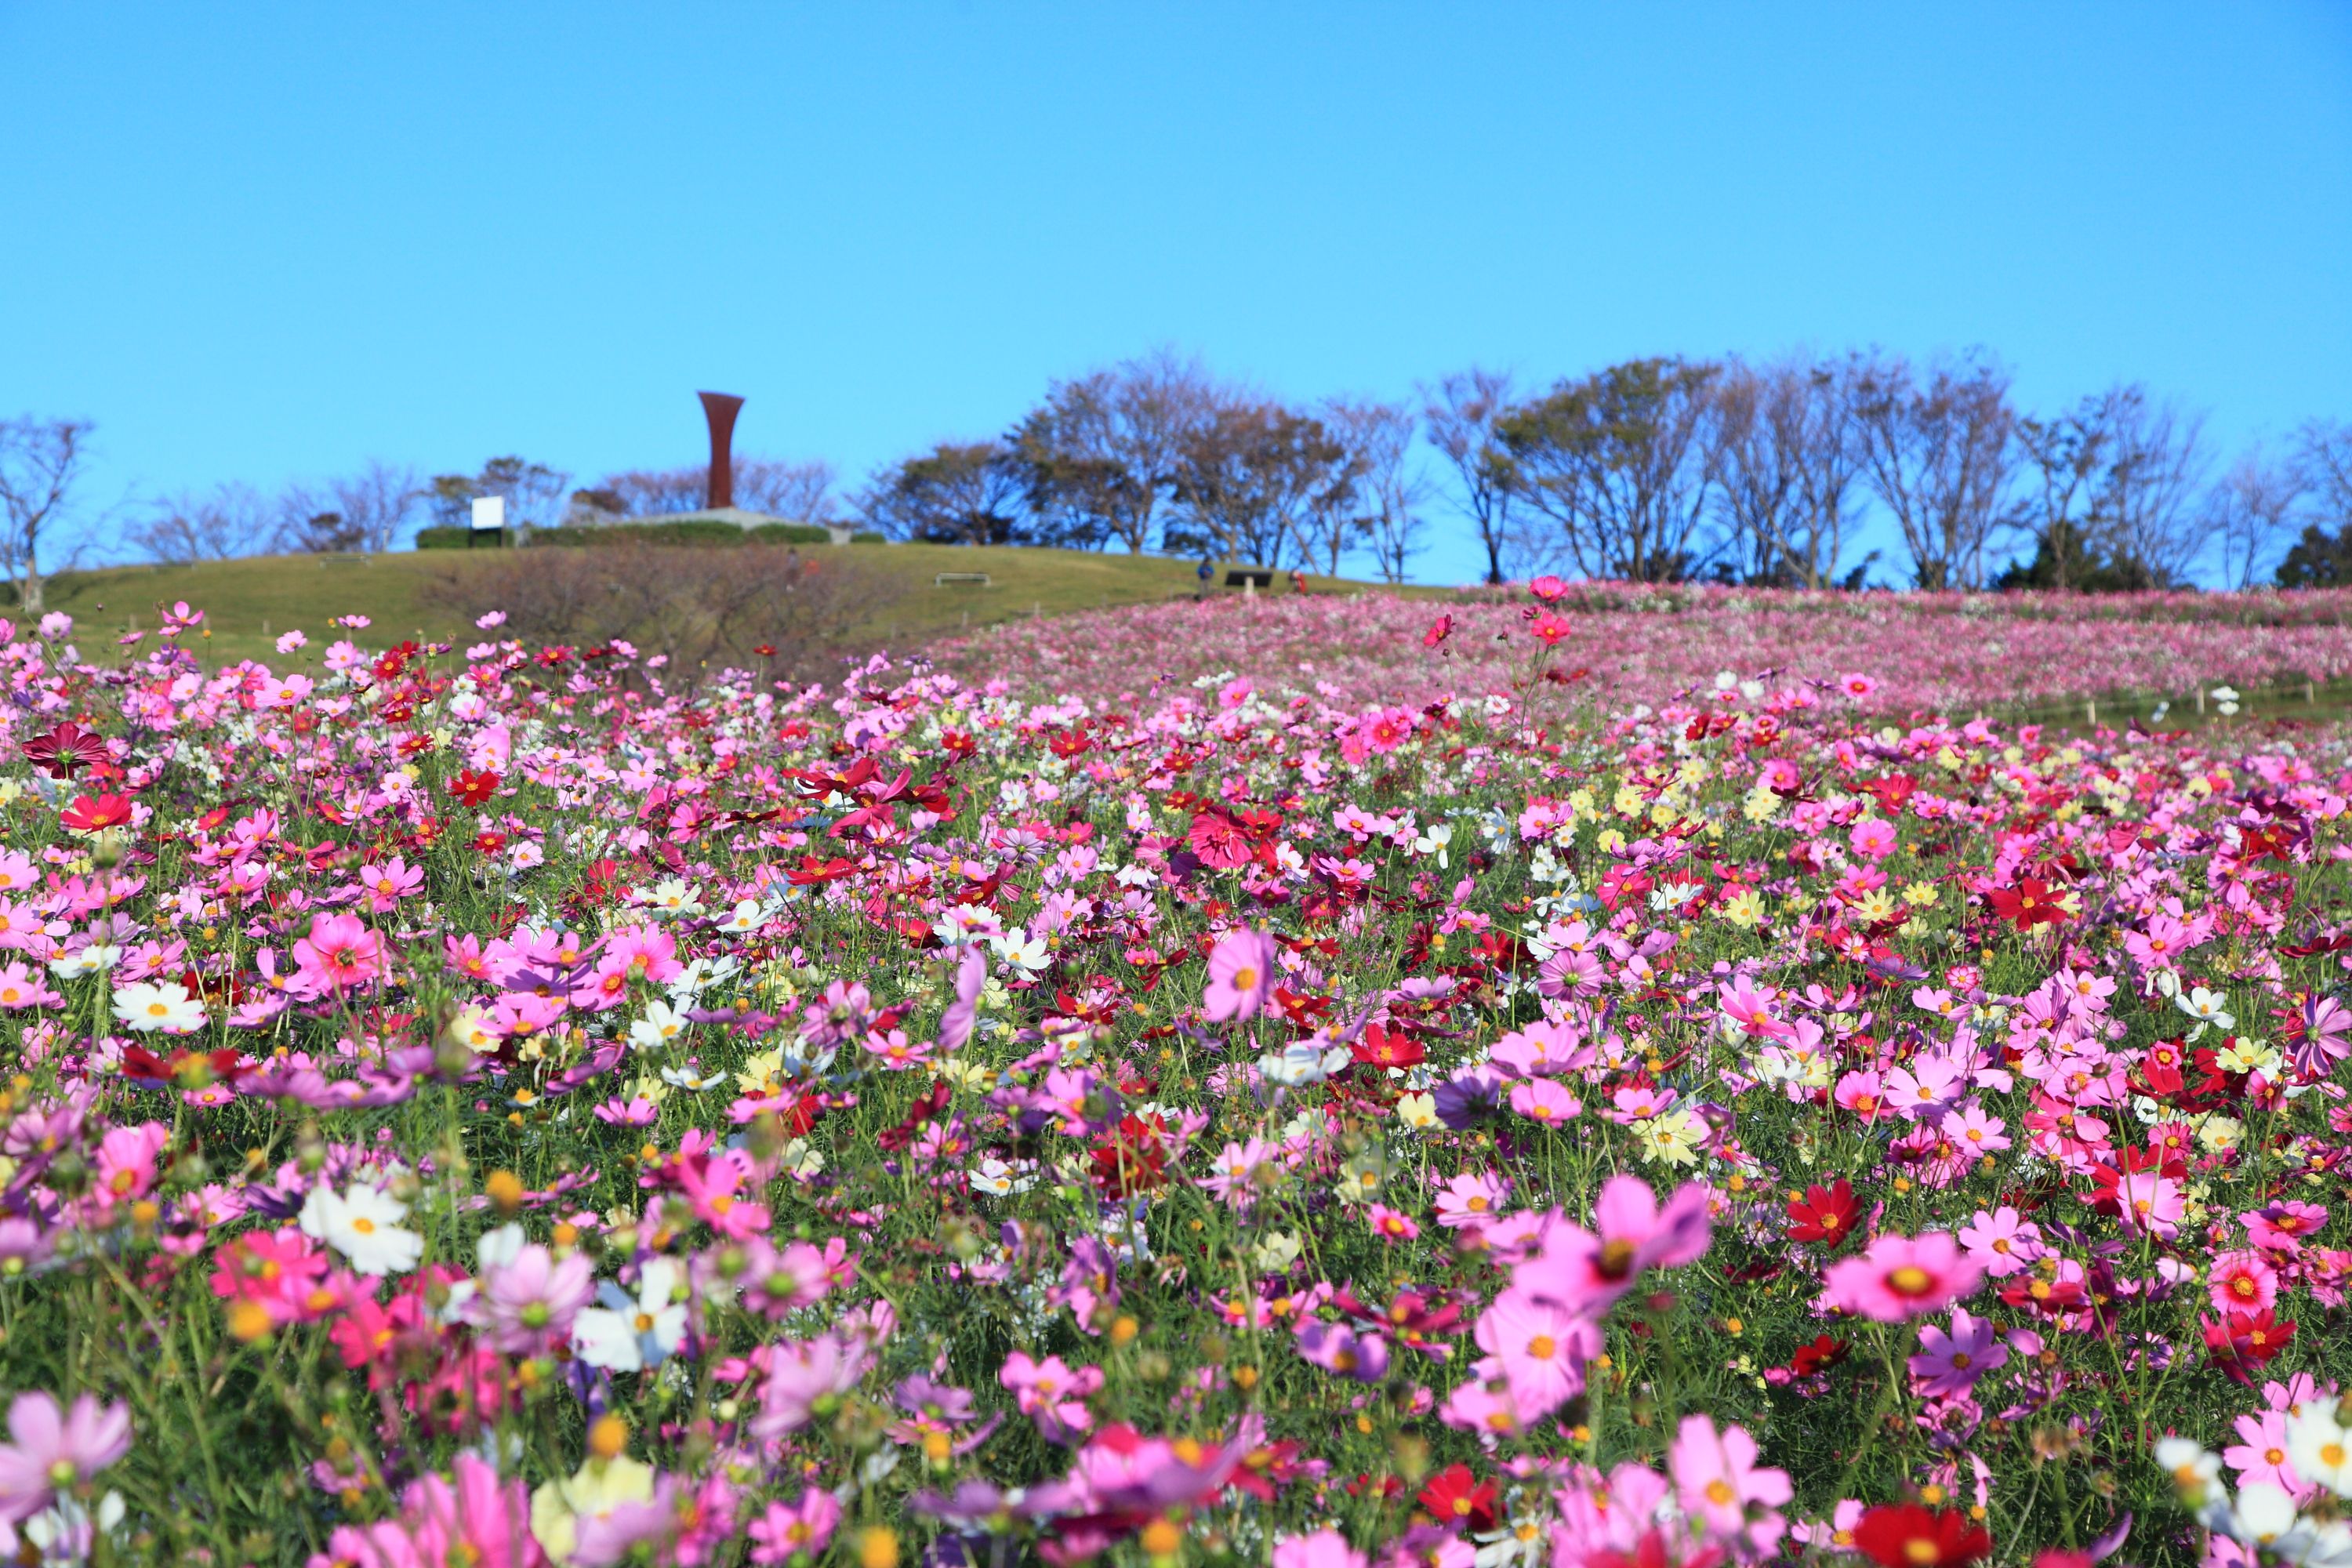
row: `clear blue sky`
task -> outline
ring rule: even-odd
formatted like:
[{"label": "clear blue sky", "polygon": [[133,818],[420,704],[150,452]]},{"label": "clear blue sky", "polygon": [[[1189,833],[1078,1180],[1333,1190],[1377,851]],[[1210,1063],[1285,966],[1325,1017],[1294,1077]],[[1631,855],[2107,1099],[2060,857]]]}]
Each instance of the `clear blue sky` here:
[{"label": "clear blue sky", "polygon": [[[739,450],[832,459],[852,476],[929,442],[1002,430],[1054,379],[1169,342],[1287,395],[1408,395],[1414,382],[1476,360],[1544,381],[1641,353],[1986,344],[2016,366],[2021,398],[2048,407],[2125,376],[2206,406],[2229,447],[2315,414],[2352,417],[2352,5],[2321,3],[2070,5],[124,5],[0,0],[0,410],[87,416],[101,426],[95,501],[242,479],[269,486],[386,458],[444,472],[514,451],[586,477],[700,456],[698,387],[746,395]],[[1449,542],[1423,560],[1426,580],[1467,578],[1473,552]]]}]

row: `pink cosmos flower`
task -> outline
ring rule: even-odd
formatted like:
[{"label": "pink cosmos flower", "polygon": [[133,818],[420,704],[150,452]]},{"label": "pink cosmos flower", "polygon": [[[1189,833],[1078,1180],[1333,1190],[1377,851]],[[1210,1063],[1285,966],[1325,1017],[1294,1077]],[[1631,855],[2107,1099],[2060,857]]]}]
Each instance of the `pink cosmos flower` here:
[{"label": "pink cosmos flower", "polygon": [[1600,1329],[1591,1320],[1513,1287],[1503,1291],[1476,1321],[1475,1342],[1495,1357],[1510,1386],[1511,1401],[1524,1420],[1534,1420],[1582,1392],[1585,1385],[1584,1367],[1603,1348]]},{"label": "pink cosmos flower", "polygon": [[567,1342],[573,1320],[595,1295],[593,1261],[578,1251],[558,1262],[544,1245],[525,1245],[508,1265],[485,1270],[474,1305],[491,1347],[510,1353],[535,1356],[548,1354],[555,1345]]},{"label": "pink cosmos flower", "polygon": [[797,1503],[788,1505],[780,1500],[771,1501],[762,1514],[751,1524],[749,1532],[753,1544],[749,1560],[762,1566],[784,1564],[800,1556],[812,1561],[822,1555],[841,1521],[842,1508],[830,1492],[820,1487],[806,1487]]},{"label": "pink cosmos flower", "polygon": [[855,1334],[826,1333],[806,1342],[783,1342],[775,1346],[760,1413],[750,1424],[753,1436],[767,1441],[801,1429],[814,1419],[820,1403],[835,1398],[855,1387],[866,1368],[865,1342]]},{"label": "pink cosmos flower", "polygon": [[1856,1114],[1866,1123],[1873,1122],[1880,1116],[1890,1113],[1884,1081],[1876,1071],[1863,1070],[1843,1074],[1836,1083],[1833,1098],[1837,1105]]},{"label": "pink cosmos flower", "polygon": [[1894,826],[1882,819],[1872,817],[1856,824],[1849,833],[1849,841],[1857,854],[1873,862],[1883,860],[1897,848],[1897,836]]},{"label": "pink cosmos flower", "polygon": [[1580,1115],[1582,1103],[1556,1080],[1539,1079],[1515,1085],[1509,1095],[1509,1106],[1517,1114],[1539,1122],[1559,1126],[1572,1122]]},{"label": "pink cosmos flower", "polygon": [[19,1394],[10,1405],[7,1419],[13,1443],[0,1447],[0,1520],[17,1522],[51,1505],[60,1490],[68,1490],[121,1459],[129,1450],[131,1439],[130,1406],[119,1403],[101,1409],[93,1396],[85,1394],[76,1400],[69,1414],[61,1413],[56,1398],[45,1390]]},{"label": "pink cosmos flower", "polygon": [[2245,1213],[2240,1216],[2248,1228],[2249,1237],[2256,1247],[2292,1257],[2300,1252],[2302,1240],[2316,1235],[2326,1225],[2328,1212],[2324,1206],[2299,1200],[2289,1199],[2275,1203],[2261,1210]]},{"label": "pink cosmos flower", "polygon": [[420,890],[425,882],[423,867],[409,867],[401,857],[394,857],[387,865],[362,865],[358,875],[358,885],[362,890],[363,907],[372,912],[383,913],[394,910],[400,900]]},{"label": "pink cosmos flower", "polygon": [[1092,1427],[1094,1415],[1083,1401],[1101,1387],[1105,1377],[1099,1367],[1087,1366],[1073,1371],[1056,1355],[1037,1362],[1023,1352],[1014,1351],[998,1374],[1001,1384],[1014,1394],[1020,1409],[1030,1417],[1048,1442],[1066,1444],[1076,1435]]},{"label": "pink cosmos flower", "polygon": [[1920,1352],[1910,1357],[1907,1363],[1920,1394],[1936,1397],[1965,1396],[1979,1377],[2005,1363],[2009,1353],[1989,1321],[1972,1316],[1964,1310],[1954,1310],[1949,1333],[1930,1324],[1920,1329]]},{"label": "pink cosmos flower", "polygon": [[1555,603],[1567,593],[1567,584],[1557,575],[1544,574],[1535,578],[1528,584],[1530,595],[1547,605]]},{"label": "pink cosmos flower", "polygon": [[1464,1173],[1450,1179],[1436,1197],[1436,1219],[1441,1226],[1455,1229],[1486,1224],[1496,1217],[1507,1190],[1505,1181],[1487,1173]]},{"label": "pink cosmos flower", "polygon": [[2123,1175],[2117,1185],[2118,1216],[2123,1228],[2129,1234],[2146,1233],[2168,1241],[2179,1234],[2179,1222],[2185,1213],[2186,1202],[2180,1184],[2152,1171]]},{"label": "pink cosmos flower", "polygon": [[1841,677],[1838,683],[1840,689],[1850,698],[1856,700],[1865,699],[1878,689],[1879,682],[1868,675],[1860,673],[1849,673]]},{"label": "pink cosmos flower", "polygon": [[2260,1254],[2250,1250],[2232,1250],[2214,1256],[2209,1278],[2209,1296],[2217,1310],[2254,1313],[2276,1306],[2279,1275]]},{"label": "pink cosmos flower", "polygon": [[1361,1383],[1379,1383],[1385,1375],[1390,1359],[1386,1340],[1376,1333],[1360,1333],[1347,1325],[1311,1321],[1300,1323],[1296,1335],[1299,1355],[1313,1363]]},{"label": "pink cosmos flower", "polygon": [[[1751,1436],[1737,1426],[1719,1432],[1707,1415],[1685,1415],[1669,1449],[1668,1467],[1684,1512],[1704,1521],[1713,1535],[1727,1539],[1748,1531],[1751,1545],[1760,1552],[1770,1552],[1784,1529],[1777,1515],[1751,1522],[1748,1510],[1751,1504],[1772,1510],[1792,1499],[1793,1488],[1786,1470],[1756,1467],[1759,1447]],[[1760,1528],[1768,1532],[1760,1539],[1756,1532]]]},{"label": "pink cosmos flower", "polygon": [[1554,1225],[1536,1257],[1516,1267],[1512,1282],[1536,1297],[1586,1315],[1601,1315],[1647,1268],[1682,1266],[1705,1253],[1711,1236],[1706,1189],[1697,1183],[1685,1184],[1661,1209],[1651,1188],[1636,1176],[1620,1175],[1603,1184],[1595,1205],[1593,1232],[1562,1219]]},{"label": "pink cosmos flower", "polygon": [[1281,1537],[1274,1545],[1270,1568],[1370,1568],[1366,1555],[1351,1547],[1343,1536],[1328,1528],[1309,1534]]},{"label": "pink cosmos flower", "polygon": [[1374,1233],[1387,1242],[1409,1241],[1417,1238],[1421,1229],[1412,1218],[1404,1213],[1377,1203],[1367,1205],[1367,1217]]},{"label": "pink cosmos flower", "polygon": [[1826,1300],[1831,1307],[1878,1321],[1895,1322],[1931,1313],[1972,1292],[1982,1281],[1984,1269],[1964,1252],[1950,1235],[1937,1232],[1913,1237],[1892,1234],[1880,1237],[1862,1257],[1845,1259],[1831,1267],[1824,1277]]},{"label": "pink cosmos flower", "polygon": [[2286,1431],[2288,1417],[2285,1412],[2274,1409],[2238,1416],[2233,1426],[2242,1441],[2222,1450],[2222,1460],[2237,1473],[2239,1486],[2269,1485],[2300,1500],[2312,1489],[2296,1472],[2289,1456]]},{"label": "pink cosmos flower", "polygon": [[1203,995],[1203,1014],[1211,1022],[1247,1020],[1264,1006],[1271,992],[1276,955],[1272,938],[1246,927],[1229,931],[1212,952],[1208,961],[1209,980]]},{"label": "pink cosmos flower", "polygon": [[428,1474],[411,1483],[402,1494],[401,1517],[360,1527],[340,1526],[331,1535],[327,1555],[312,1560],[370,1565],[467,1563],[482,1568],[538,1568],[547,1561],[529,1526],[530,1506],[524,1481],[518,1478],[501,1483],[495,1468],[471,1453],[460,1452],[454,1462],[455,1487],[438,1474]]},{"label": "pink cosmos flower", "polygon": [[2022,1219],[2016,1209],[2005,1205],[1992,1213],[1979,1209],[1970,1224],[1961,1228],[1958,1237],[1972,1258],[1995,1279],[2006,1278],[2024,1270],[2045,1251],[2037,1225]]},{"label": "pink cosmos flower", "polygon": [[293,954],[300,975],[326,989],[338,991],[373,979],[383,972],[382,940],[353,915],[314,914],[310,935],[294,942]]}]

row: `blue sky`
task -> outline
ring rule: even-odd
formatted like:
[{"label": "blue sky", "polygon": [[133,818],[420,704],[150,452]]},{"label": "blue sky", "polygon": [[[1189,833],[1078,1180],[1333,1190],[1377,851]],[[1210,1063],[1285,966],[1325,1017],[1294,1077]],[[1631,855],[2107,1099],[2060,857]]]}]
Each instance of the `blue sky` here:
[{"label": "blue sky", "polygon": [[[1995,5],[121,5],[1,0],[0,409],[89,416],[101,426],[95,503],[240,479],[269,486],[385,458],[443,472],[516,451],[578,476],[699,457],[698,387],[745,395],[738,450],[832,459],[852,476],[933,441],[1002,430],[1055,379],[1168,342],[1286,395],[1408,395],[1415,382],[1478,361],[1543,381],[1642,353],[1986,344],[2015,366],[2021,399],[2051,407],[2124,376],[2205,406],[2228,447],[2317,414],[2352,418],[2352,8],[2340,4]],[[1461,581],[1475,565],[1442,516],[1422,577]]]}]

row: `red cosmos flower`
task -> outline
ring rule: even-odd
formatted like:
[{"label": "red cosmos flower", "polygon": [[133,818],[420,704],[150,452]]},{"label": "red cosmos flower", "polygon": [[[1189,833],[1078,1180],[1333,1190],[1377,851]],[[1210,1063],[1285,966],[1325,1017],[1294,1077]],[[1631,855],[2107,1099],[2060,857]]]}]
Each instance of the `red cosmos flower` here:
[{"label": "red cosmos flower", "polygon": [[502,780],[496,773],[485,771],[478,772],[469,769],[461,771],[451,779],[448,785],[449,792],[462,805],[474,806],[481,805],[496,791]]},{"label": "red cosmos flower", "polygon": [[1798,1345],[1788,1370],[1796,1376],[1804,1377],[1831,1369],[1843,1361],[1850,1352],[1850,1344],[1822,1333],[1809,1343]]},{"label": "red cosmos flower", "polygon": [[1424,647],[1436,647],[1449,637],[1455,623],[1450,614],[1442,614],[1431,626],[1423,637]]},{"label": "red cosmos flower", "polygon": [[2037,878],[2022,879],[2016,889],[1995,889],[1987,894],[1988,900],[1997,914],[2024,931],[2040,924],[2063,922],[2069,917],[2051,889]]},{"label": "red cosmos flower", "polygon": [[478,835],[474,841],[474,847],[482,854],[495,854],[505,847],[507,840],[504,835],[487,831]]},{"label": "red cosmos flower", "polygon": [[1865,1511],[1854,1530],[1854,1546],[1884,1568],[1951,1568],[1989,1556],[1991,1542],[1988,1531],[1971,1524],[1966,1513],[1957,1510],[1931,1510],[1916,1504],[1875,1507]]},{"label": "red cosmos flower", "polygon": [[1433,1476],[1416,1500],[1436,1523],[1444,1528],[1485,1531],[1494,1528],[1497,1488],[1491,1479],[1480,1483],[1466,1464],[1456,1463]]},{"label": "red cosmos flower", "polygon": [[1402,1030],[1391,1030],[1377,1023],[1367,1025],[1362,1035],[1351,1047],[1351,1052],[1358,1062],[1379,1068],[1409,1068],[1424,1061],[1426,1053],[1422,1045]]},{"label": "red cosmos flower", "polygon": [[23,742],[21,749],[25,757],[53,777],[62,780],[70,779],[78,767],[98,767],[109,762],[110,754],[104,739],[68,720],[45,734],[33,737]]},{"label": "red cosmos flower", "polygon": [[1809,1185],[1803,1196],[1789,1201],[1785,1209],[1790,1223],[1787,1234],[1790,1239],[1801,1242],[1825,1242],[1833,1248],[1853,1234],[1857,1203],[1849,1181],[1840,1176],[1826,1189],[1817,1184]]},{"label": "red cosmos flower", "polygon": [[2241,1384],[2251,1386],[2251,1372],[2261,1368],[2285,1348],[2294,1335],[2296,1324],[2292,1321],[2280,1321],[2270,1309],[2257,1312],[2228,1311],[2221,1321],[2200,1317],[2205,1343],[2216,1368]]},{"label": "red cosmos flower", "polygon": [[1555,647],[1570,634],[1570,623],[1565,618],[1547,610],[1538,616],[1529,626],[1530,634],[1549,647]]},{"label": "red cosmos flower", "polygon": [[131,816],[131,802],[128,797],[109,794],[94,797],[80,795],[61,813],[60,823],[68,829],[79,832],[94,832],[129,823]]},{"label": "red cosmos flower", "polygon": [[772,645],[762,644],[755,647],[752,651],[760,657],[772,657],[775,654],[776,650]]},{"label": "red cosmos flower", "polygon": [[793,886],[817,885],[854,874],[857,868],[855,862],[842,858],[820,859],[813,856],[803,855],[801,868],[787,874],[787,881]]},{"label": "red cosmos flower", "polygon": [[1112,1140],[1090,1151],[1096,1182],[1108,1197],[1120,1198],[1163,1185],[1167,1154],[1162,1141],[1167,1131],[1163,1120],[1156,1114],[1147,1121],[1130,1115],[1123,1117]]}]

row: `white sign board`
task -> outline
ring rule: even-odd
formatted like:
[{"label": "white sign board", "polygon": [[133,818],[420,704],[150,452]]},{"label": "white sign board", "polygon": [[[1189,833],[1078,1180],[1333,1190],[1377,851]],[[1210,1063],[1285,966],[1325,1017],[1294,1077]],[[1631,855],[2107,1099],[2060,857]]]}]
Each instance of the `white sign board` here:
[{"label": "white sign board", "polygon": [[499,531],[505,528],[504,498],[499,495],[474,499],[471,503],[471,527],[476,531]]}]

